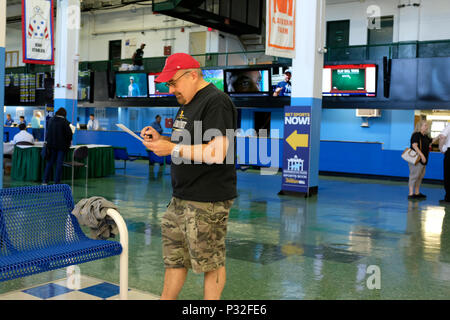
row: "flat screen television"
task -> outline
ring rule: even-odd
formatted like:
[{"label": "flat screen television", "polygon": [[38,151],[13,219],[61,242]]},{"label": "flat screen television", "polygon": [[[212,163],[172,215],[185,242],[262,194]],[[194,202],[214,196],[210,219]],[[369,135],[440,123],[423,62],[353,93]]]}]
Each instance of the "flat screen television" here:
[{"label": "flat screen television", "polygon": [[116,84],[116,97],[121,98],[129,98],[148,97],[147,73],[128,72],[124,73],[116,73]]},{"label": "flat screen television", "polygon": [[149,97],[162,97],[175,96],[169,93],[169,88],[164,84],[166,83],[159,83],[154,81],[159,75],[161,73],[149,73],[148,76],[148,91]]},{"label": "flat screen television", "polygon": [[79,71],[78,76],[78,100],[81,101],[88,101],[90,100],[91,88],[91,72],[89,71]]},{"label": "flat screen television", "polygon": [[357,96],[376,97],[377,67],[375,64],[361,64],[359,65],[334,65],[324,66],[323,73],[323,86],[322,90],[323,96]]},{"label": "flat screen television", "polygon": [[204,80],[208,82],[213,83],[219,90],[224,91],[224,71],[221,69],[203,69],[202,71]]},{"label": "flat screen television", "polygon": [[271,91],[270,68],[252,68],[250,69],[228,69],[224,70],[224,91],[231,96],[268,96]]}]

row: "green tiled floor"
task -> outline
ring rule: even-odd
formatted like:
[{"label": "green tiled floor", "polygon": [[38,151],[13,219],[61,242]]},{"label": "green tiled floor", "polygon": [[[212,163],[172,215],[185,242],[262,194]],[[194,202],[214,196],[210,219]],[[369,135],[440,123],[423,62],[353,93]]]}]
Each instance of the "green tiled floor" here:
[{"label": "green tiled floor", "polygon": [[[281,184],[281,175],[264,176],[248,171],[238,173],[238,196],[230,213],[227,240],[227,282],[222,297],[226,299],[448,299],[450,295],[450,210],[438,204],[443,195],[442,187],[435,185],[425,185],[421,191],[428,196],[427,200],[416,202],[407,200],[407,183],[372,180],[320,177],[319,195],[307,199],[277,195]],[[126,175],[118,169],[115,176],[89,180],[88,196],[102,196],[118,205],[129,229],[130,255],[129,287],[159,295],[162,289],[164,272],[159,222],[171,197],[170,175],[161,171],[149,173],[147,162],[137,161],[127,165]],[[117,256],[80,265],[82,274],[118,284],[119,262]],[[0,286],[1,293],[61,278],[65,270],[51,272],[6,282]],[[203,276],[190,272],[186,283],[180,295],[180,299],[202,299]],[[367,272],[370,265],[380,269],[380,289],[369,289],[367,283],[371,274]],[[79,180],[75,189],[75,202],[84,197],[84,181]],[[4,187],[22,185],[5,177]]]}]

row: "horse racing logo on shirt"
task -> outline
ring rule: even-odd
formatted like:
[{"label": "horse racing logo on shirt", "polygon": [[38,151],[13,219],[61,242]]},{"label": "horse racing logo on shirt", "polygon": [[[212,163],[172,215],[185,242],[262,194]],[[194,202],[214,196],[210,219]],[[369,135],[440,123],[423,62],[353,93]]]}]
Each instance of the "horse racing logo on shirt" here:
[{"label": "horse racing logo on shirt", "polygon": [[24,0],[22,3],[23,10],[22,21],[23,59],[23,63],[46,64],[54,64],[53,45],[53,0]]}]

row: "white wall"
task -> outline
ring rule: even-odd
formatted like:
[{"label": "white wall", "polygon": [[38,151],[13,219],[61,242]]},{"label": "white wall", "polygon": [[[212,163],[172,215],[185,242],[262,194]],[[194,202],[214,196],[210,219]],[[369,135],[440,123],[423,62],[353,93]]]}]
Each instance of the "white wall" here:
[{"label": "white wall", "polygon": [[[222,37],[219,36],[219,44],[218,46],[219,52],[241,52],[246,51],[242,44],[237,36],[221,32]],[[248,64],[248,58],[243,54],[234,54],[228,56],[228,65],[241,65]],[[219,58],[219,65],[226,65],[226,56],[222,54]]]},{"label": "white wall", "polygon": [[[326,8],[326,21],[350,20],[350,24],[349,45],[363,45],[367,44],[367,11],[370,6],[377,6],[380,10],[380,16],[394,16],[394,22],[393,41],[420,41],[443,40],[450,39],[450,0],[368,0],[361,2],[357,1],[348,3],[329,5]],[[406,4],[410,2],[413,3],[421,3],[420,7],[407,7],[399,9],[398,4]]]},{"label": "white wall", "polygon": [[[172,45],[172,53],[179,52],[189,52],[189,31],[203,31],[207,28],[166,16],[153,14],[149,8],[139,8],[134,12],[128,10],[117,12],[110,12],[96,11],[96,13],[82,14],[82,31],[80,35],[81,40],[80,44],[80,55],[82,61],[89,61],[108,60],[108,45],[110,40],[122,40],[122,59],[130,58],[136,49],[139,48],[141,43],[147,43],[144,52],[144,58],[149,57],[157,57],[164,56],[163,49],[165,45]],[[130,46],[126,46],[126,40],[130,40]],[[163,29],[163,28],[173,27],[173,29]],[[101,34],[105,32],[110,32],[112,33]],[[153,28],[158,30],[147,30]],[[184,25],[184,32],[181,31]]]}]

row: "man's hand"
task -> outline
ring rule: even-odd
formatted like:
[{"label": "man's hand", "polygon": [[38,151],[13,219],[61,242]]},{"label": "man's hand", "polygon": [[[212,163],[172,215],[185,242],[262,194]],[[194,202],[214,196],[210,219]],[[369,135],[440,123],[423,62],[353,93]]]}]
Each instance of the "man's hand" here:
[{"label": "man's hand", "polygon": [[146,141],[142,144],[152,151],[158,156],[166,156],[171,154],[173,149],[175,146],[175,144],[167,140],[163,139],[159,139],[155,140],[153,138],[153,141]]},{"label": "man's hand", "polygon": [[161,136],[160,135],[153,127],[149,126],[147,126],[141,130],[141,132],[140,136],[147,142],[154,142],[160,139]]},{"label": "man's hand", "polygon": [[273,94],[274,98],[276,96],[279,96],[279,92],[280,93],[282,89],[283,88],[280,87],[276,88]]}]

